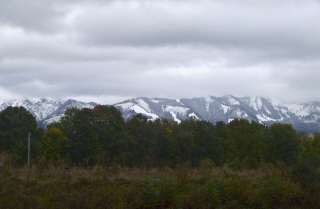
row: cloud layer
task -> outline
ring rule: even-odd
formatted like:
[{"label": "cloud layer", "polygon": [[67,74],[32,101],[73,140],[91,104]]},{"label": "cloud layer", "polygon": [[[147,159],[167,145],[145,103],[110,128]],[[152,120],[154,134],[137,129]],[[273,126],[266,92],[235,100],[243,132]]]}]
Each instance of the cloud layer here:
[{"label": "cloud layer", "polygon": [[313,0],[300,1],[296,0],[278,1],[274,0],[259,2],[251,0],[218,0],[214,1],[168,0],[142,1],[120,0],[107,1],[97,0],[92,1],[48,0],[13,0],[0,2],[0,100],[19,97],[48,97],[79,98],[83,100],[94,100],[109,104],[133,97],[143,96],[176,98],[231,94],[238,96],[258,95],[300,102],[307,102],[313,100],[320,100],[319,90],[320,44],[320,2]]}]

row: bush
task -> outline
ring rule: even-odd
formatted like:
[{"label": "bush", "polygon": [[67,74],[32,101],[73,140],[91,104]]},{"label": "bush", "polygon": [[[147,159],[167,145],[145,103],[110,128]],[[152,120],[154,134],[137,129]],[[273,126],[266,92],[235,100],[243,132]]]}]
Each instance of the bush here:
[{"label": "bush", "polygon": [[298,185],[288,179],[277,176],[267,176],[258,180],[257,182],[255,191],[250,199],[251,204],[255,205],[260,208],[278,208],[297,207],[302,205],[303,200],[305,196],[303,191],[299,187]]},{"label": "bush", "polygon": [[297,182],[299,182],[303,188],[311,190],[311,191],[320,190],[320,184],[319,186],[320,180],[320,173],[319,169],[320,165],[320,155],[316,153],[312,154],[304,155],[298,163],[293,167],[292,172],[293,179]]}]

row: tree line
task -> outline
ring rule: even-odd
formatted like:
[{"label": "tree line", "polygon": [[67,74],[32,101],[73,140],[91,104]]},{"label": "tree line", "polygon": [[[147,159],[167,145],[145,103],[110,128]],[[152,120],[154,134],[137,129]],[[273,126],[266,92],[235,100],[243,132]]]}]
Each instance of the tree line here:
[{"label": "tree line", "polygon": [[28,134],[31,133],[31,156],[34,163],[41,161],[47,164],[60,165],[92,166],[97,165],[110,166],[114,164],[123,166],[136,167],[174,167],[184,162],[188,162],[194,167],[199,166],[203,159],[210,160],[217,166],[227,165],[233,168],[259,168],[263,163],[276,164],[282,163],[287,166],[292,166],[298,163],[303,156],[318,156],[320,152],[320,133],[316,132],[311,136],[304,132],[298,132],[289,124],[276,123],[270,126],[243,119],[235,119],[229,123],[220,121],[215,124],[193,118],[177,123],[173,120],[159,119],[152,121],[140,114],[134,116],[128,121],[124,120],[120,111],[113,106],[99,105],[92,109],[87,108],[79,109],[73,108],[67,109],[64,115],[60,120],[49,125],[45,129],[38,127],[34,116],[23,107],[8,107],[0,112],[0,153],[7,153],[11,158],[11,163],[15,165],[25,165],[27,161],[27,152]]}]

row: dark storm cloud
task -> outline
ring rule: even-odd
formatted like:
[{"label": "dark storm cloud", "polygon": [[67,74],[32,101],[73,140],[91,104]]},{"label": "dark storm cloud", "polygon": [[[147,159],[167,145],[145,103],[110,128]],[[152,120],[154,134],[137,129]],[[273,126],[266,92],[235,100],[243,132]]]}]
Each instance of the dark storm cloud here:
[{"label": "dark storm cloud", "polygon": [[173,98],[231,94],[239,96],[253,95],[272,96],[299,101],[320,100],[317,91],[320,87],[317,77],[319,76],[320,37],[320,2],[311,0],[303,1],[293,0],[275,1],[231,0],[201,1],[181,0],[172,1],[164,0],[147,1],[117,0],[108,1],[60,0],[55,1],[43,0],[14,0],[0,2],[0,100],[17,96],[28,97],[43,97],[50,96],[95,99],[108,103],[136,96],[165,97]]}]

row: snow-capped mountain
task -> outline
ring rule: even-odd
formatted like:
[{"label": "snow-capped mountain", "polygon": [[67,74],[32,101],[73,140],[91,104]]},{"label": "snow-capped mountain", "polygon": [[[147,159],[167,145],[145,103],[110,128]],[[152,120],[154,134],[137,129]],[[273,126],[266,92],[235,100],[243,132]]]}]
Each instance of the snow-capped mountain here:
[{"label": "snow-capped mountain", "polygon": [[242,118],[252,121],[252,120],[269,125],[277,122],[280,123],[288,123],[292,124],[294,128],[300,131],[307,131],[308,133],[312,133],[316,131],[320,131],[320,103],[316,102],[301,104],[283,102],[278,99],[271,99],[260,97],[237,97],[230,95],[222,97],[216,97],[212,96],[188,99],[180,99],[148,98],[144,97],[128,100],[115,104],[118,109],[121,110],[125,119],[129,119],[135,114],[140,113],[151,119],[162,118],[172,119],[178,122],[187,119],[191,116],[214,123],[218,121],[230,122],[232,120],[236,118]]},{"label": "snow-capped mountain", "polygon": [[[174,99],[141,97],[128,100],[113,105],[121,111],[125,120],[128,120],[136,114],[140,113],[152,120],[159,118],[164,118],[171,119],[177,122],[188,119],[193,116],[201,120],[205,120],[214,123],[218,121],[229,122],[236,118],[241,118],[249,120],[253,120],[268,125],[275,123],[292,123],[294,128],[300,131],[306,131],[311,134],[316,131],[320,132],[320,102],[314,102],[301,104],[291,103],[287,103],[275,98],[270,99],[261,97],[237,97],[230,95],[222,97],[217,97],[211,96],[188,99]],[[98,104],[82,102],[70,99],[66,100],[54,98],[44,98],[40,99],[20,99],[0,102],[0,111],[9,106],[23,106],[34,115],[40,126],[44,126],[60,119],[64,114],[65,110],[72,107],[80,108],[93,108]]]},{"label": "snow-capped mountain", "polygon": [[6,107],[11,106],[15,107],[22,106],[24,107],[34,115],[37,121],[41,121],[42,120],[55,111],[63,104],[67,101],[66,100],[55,98],[48,98],[32,99],[28,99],[20,98],[20,99],[4,101],[5,102],[0,102],[0,111],[1,111],[6,108]]},{"label": "snow-capped mountain", "polygon": [[67,109],[72,108],[74,107],[79,109],[88,108],[92,109],[98,104],[93,102],[88,103],[70,99],[66,101],[63,104],[50,114],[46,117],[38,122],[40,126],[45,126],[53,122],[59,121],[60,119],[64,114]]},{"label": "snow-capped mountain", "polygon": [[0,111],[4,110],[6,107],[11,106],[15,107],[20,106],[24,107],[34,115],[38,123],[38,125],[43,127],[55,121],[59,121],[59,119],[63,116],[66,109],[74,107],[81,109],[84,108],[92,108],[98,104],[94,103],[87,103],[70,99],[66,100],[57,98],[51,98],[31,99],[19,99],[0,102]]}]

